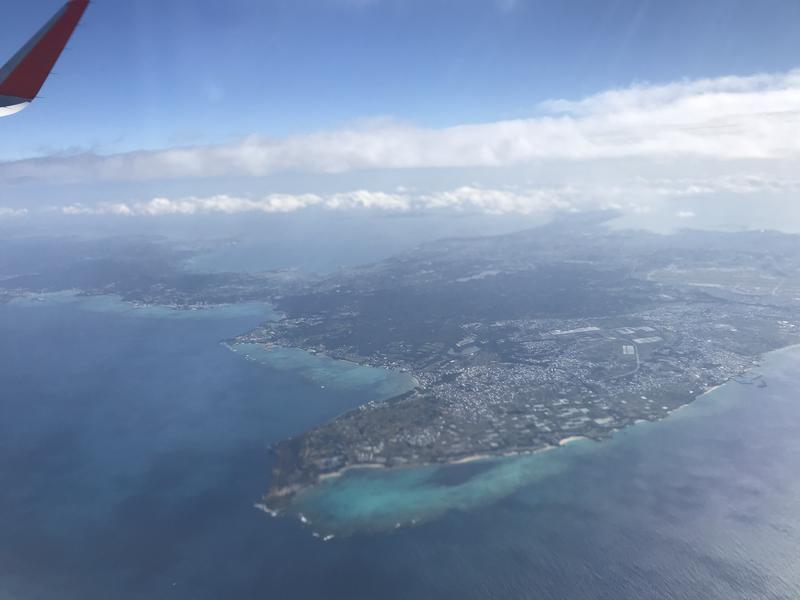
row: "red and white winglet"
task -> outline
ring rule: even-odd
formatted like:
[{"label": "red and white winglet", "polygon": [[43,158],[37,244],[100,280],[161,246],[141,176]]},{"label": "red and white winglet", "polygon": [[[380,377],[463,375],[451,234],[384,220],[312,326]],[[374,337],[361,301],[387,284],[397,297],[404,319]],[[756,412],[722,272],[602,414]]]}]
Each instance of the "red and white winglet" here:
[{"label": "red and white winglet", "polygon": [[88,6],[90,0],[69,0],[0,70],[0,117],[16,113],[28,106],[37,96]]}]

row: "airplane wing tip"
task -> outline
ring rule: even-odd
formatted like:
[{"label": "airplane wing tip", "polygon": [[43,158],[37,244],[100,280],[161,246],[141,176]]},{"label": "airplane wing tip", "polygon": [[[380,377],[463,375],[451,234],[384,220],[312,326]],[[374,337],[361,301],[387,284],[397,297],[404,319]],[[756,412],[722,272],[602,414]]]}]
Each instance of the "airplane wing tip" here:
[{"label": "airplane wing tip", "polygon": [[0,117],[10,116],[19,112],[25,109],[30,105],[30,101],[24,101],[16,104],[6,105],[0,105]]},{"label": "airplane wing tip", "polygon": [[0,70],[0,117],[20,111],[37,96],[89,5],[91,0],[68,0],[63,6]]}]

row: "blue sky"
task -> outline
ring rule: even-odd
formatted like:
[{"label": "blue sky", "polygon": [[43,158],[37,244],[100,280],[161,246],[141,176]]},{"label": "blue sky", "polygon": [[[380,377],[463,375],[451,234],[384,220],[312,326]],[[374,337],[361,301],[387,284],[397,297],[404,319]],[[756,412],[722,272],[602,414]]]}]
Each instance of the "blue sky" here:
[{"label": "blue sky", "polygon": [[[323,206],[467,206],[504,210],[573,209],[602,182],[607,204],[627,206],[634,196],[682,198],[690,191],[739,194],[768,189],[794,195],[800,127],[800,4],[794,0],[249,0],[96,0],[38,102],[24,112],[0,122],[0,217],[36,203],[125,203],[120,212],[156,199],[201,201],[202,210],[291,210],[307,204]],[[58,0],[13,3],[3,18],[0,54],[8,57],[62,3]],[[375,196],[328,197],[366,189]],[[167,209],[192,211],[184,203]],[[154,213],[147,207],[127,212]]]},{"label": "blue sky", "polygon": [[[540,101],[552,98],[576,98],[636,81],[666,82],[678,79],[789,70],[800,62],[800,3],[790,0],[679,0],[661,1],[623,0],[509,1],[493,0],[167,0],[98,0],[91,8],[76,39],[43,93],[44,101],[19,119],[3,121],[2,157],[10,158],[84,146],[106,151],[221,141],[253,133],[276,136],[332,128],[355,120],[388,117],[433,127],[529,116]],[[6,57],[61,4],[56,0],[35,0],[6,8],[0,51]]]}]

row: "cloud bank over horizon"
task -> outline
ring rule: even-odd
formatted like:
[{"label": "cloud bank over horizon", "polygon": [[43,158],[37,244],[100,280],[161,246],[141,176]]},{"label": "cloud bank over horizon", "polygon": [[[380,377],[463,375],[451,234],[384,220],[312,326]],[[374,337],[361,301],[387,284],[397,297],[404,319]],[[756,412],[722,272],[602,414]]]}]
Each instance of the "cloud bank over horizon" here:
[{"label": "cloud bank over horizon", "polygon": [[[579,100],[551,100],[538,106],[536,117],[431,129],[385,120],[366,125],[278,139],[251,136],[236,143],[105,155],[86,153],[48,156],[0,163],[0,181],[9,184],[73,185],[143,183],[157,191],[161,181],[182,181],[200,190],[212,179],[231,178],[248,181],[279,174],[303,184],[305,174],[348,174],[347,189],[333,193],[252,194],[232,193],[148,194],[143,200],[39,206],[39,211],[75,215],[145,216],[292,212],[315,206],[331,210],[370,209],[393,211],[467,210],[492,214],[529,213],[610,208],[645,212],[653,199],[699,197],[715,194],[759,196],[765,194],[792,196],[800,190],[795,165],[800,166],[800,69],[782,73],[681,81],[659,85],[638,84],[602,92]],[[463,182],[446,188],[376,190],[358,181],[366,172],[382,170],[408,175],[410,189],[415,188],[414,174],[449,170],[464,171]],[[501,185],[476,182],[470,169],[519,169],[522,175]],[[18,207],[0,208],[0,217],[20,217],[37,211]],[[523,172],[534,167],[553,175],[546,184]],[[692,166],[703,161],[715,164],[714,172],[700,177]],[[593,170],[603,172],[602,184],[585,175]],[[631,176],[640,167],[652,175]],[[689,210],[681,218],[692,218]]]},{"label": "cloud bank over horizon", "polygon": [[[473,184],[432,192],[424,192],[400,188],[390,192],[363,189],[338,193],[270,194],[259,196],[223,194],[169,198],[162,196],[143,201],[125,202],[74,203],[63,205],[47,205],[35,210],[6,208],[0,207],[0,218],[22,217],[39,214],[57,214],[71,216],[163,217],[172,216],[259,214],[284,214],[314,208],[330,211],[367,210],[392,213],[453,212],[494,215],[538,215],[559,212],[575,212],[605,210],[641,214],[651,211],[656,204],[665,200],[695,200],[707,197],[782,197],[800,193],[800,178],[777,180],[752,174],[709,178],[663,179],[634,178],[611,185],[578,183],[535,187],[510,185],[500,189]],[[694,218],[695,212],[688,210],[678,210],[675,215],[683,219]]]},{"label": "cloud bank over horizon", "polygon": [[752,159],[800,159],[800,69],[785,73],[674,82],[662,85],[639,85],[602,92],[578,101],[554,100],[540,104],[537,117],[432,129],[391,122],[275,139],[253,135],[237,143],[103,155],[88,152],[66,156],[49,156],[0,163],[0,179],[6,183],[36,181],[67,183],[102,180],[124,181],[241,176],[264,176],[282,172],[337,173],[378,169],[505,167],[540,161],[579,161],[620,158],[659,158],[692,157],[719,160]]}]

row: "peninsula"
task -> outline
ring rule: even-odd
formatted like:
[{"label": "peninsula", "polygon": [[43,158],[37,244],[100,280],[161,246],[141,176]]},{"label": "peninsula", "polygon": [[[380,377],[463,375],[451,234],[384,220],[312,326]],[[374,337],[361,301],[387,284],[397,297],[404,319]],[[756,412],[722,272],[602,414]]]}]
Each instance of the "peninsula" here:
[{"label": "peninsula", "polygon": [[532,452],[560,445],[577,437],[601,440],[640,420],[657,421],[710,389],[750,370],[763,353],[800,341],[800,238],[776,233],[732,233],[685,231],[666,236],[637,231],[613,231],[594,215],[565,219],[538,229],[507,236],[448,240],[429,244],[384,262],[339,273],[272,300],[285,318],[263,325],[233,341],[268,346],[295,347],[349,361],[401,371],[413,375],[418,384],[415,390],[385,402],[372,402],[276,446],[272,482],[264,500],[270,510],[281,512],[298,491],[350,469],[457,463],[483,457]]}]

